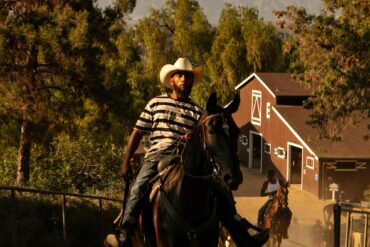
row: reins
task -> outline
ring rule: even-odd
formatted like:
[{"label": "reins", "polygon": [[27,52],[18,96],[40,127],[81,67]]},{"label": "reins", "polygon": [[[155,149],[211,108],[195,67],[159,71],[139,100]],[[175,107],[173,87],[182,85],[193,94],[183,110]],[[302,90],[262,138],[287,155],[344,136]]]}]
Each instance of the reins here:
[{"label": "reins", "polygon": [[[208,157],[208,159],[211,164],[213,168],[212,172],[208,174],[204,175],[196,175],[189,173],[191,172],[186,171],[185,166],[184,169],[184,173],[185,175],[194,179],[207,180],[218,177],[220,171],[220,167],[215,160],[212,154],[210,154],[206,143],[206,132],[204,127],[205,123],[211,119],[212,119],[219,116],[223,117],[223,113],[218,113],[216,114],[211,114],[206,116],[201,119],[200,123],[194,127],[193,131],[189,135],[190,137],[193,133],[195,128],[196,129],[201,128],[202,134],[203,144],[202,142],[202,147]],[[185,149],[183,149],[181,155],[181,164],[184,165],[188,158],[185,154]],[[186,141],[188,141],[189,137],[188,138]],[[185,155],[185,159],[184,158]]]},{"label": "reins", "polygon": [[[217,207],[216,197],[214,198],[212,211],[209,217],[202,223],[195,227],[191,227],[184,218],[172,204],[168,197],[166,192],[163,187],[164,178],[160,183],[159,189],[161,198],[163,199],[164,206],[169,215],[176,221],[178,226],[185,232],[187,237],[190,242],[190,246],[198,247],[196,239],[198,235],[202,233],[206,233],[211,226],[217,221],[216,213]],[[202,142],[203,151],[207,152],[206,153],[207,159],[211,164],[213,168],[212,172],[208,174],[204,175],[196,175],[189,172],[185,169],[184,164],[189,158],[186,152],[188,146],[182,150],[181,155],[181,161],[180,163],[183,167],[184,175],[194,179],[205,180],[210,180],[213,178],[217,177],[220,171],[220,167],[209,152],[206,142],[206,133],[204,125],[209,120],[222,115],[223,114],[212,114],[203,118],[198,125],[194,127],[193,131],[187,137],[186,142],[192,139],[189,137],[194,134],[195,129],[201,128]],[[186,143],[186,145],[190,145],[190,143]]]}]

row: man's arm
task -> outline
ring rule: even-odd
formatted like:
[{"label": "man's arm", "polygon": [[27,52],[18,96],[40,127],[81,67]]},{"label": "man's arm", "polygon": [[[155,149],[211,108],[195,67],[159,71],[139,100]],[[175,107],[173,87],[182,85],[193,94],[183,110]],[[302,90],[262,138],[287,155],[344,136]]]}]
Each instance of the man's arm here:
[{"label": "man's arm", "polygon": [[130,169],[130,160],[133,156],[139,145],[143,135],[141,131],[135,128],[134,129],[131,134],[126,148],[126,152],[123,153],[127,154],[123,158],[121,169],[121,175],[125,178],[127,178],[129,167]]},{"label": "man's arm", "polygon": [[270,194],[265,192],[267,191],[266,190],[268,185],[268,181],[265,181],[262,186],[260,193],[260,196],[266,196]]}]

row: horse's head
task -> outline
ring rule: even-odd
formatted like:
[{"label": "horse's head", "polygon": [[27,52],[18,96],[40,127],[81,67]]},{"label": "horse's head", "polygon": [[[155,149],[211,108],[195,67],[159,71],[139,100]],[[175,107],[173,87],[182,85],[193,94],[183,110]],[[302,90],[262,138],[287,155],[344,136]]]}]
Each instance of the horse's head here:
[{"label": "horse's head", "polygon": [[280,205],[283,207],[287,207],[288,201],[288,195],[289,191],[288,190],[289,182],[286,183],[281,185],[275,196],[276,200],[278,200]]},{"label": "horse's head", "polygon": [[222,181],[233,190],[236,190],[243,179],[239,164],[239,160],[237,154],[237,145],[239,134],[239,130],[234,121],[231,115],[233,113],[237,110],[240,102],[240,97],[238,93],[232,102],[226,107],[222,107],[217,104],[217,97],[215,93],[212,93],[208,100],[206,109],[207,113],[202,122],[204,137],[204,141],[207,149],[211,157],[220,167],[220,173]]}]

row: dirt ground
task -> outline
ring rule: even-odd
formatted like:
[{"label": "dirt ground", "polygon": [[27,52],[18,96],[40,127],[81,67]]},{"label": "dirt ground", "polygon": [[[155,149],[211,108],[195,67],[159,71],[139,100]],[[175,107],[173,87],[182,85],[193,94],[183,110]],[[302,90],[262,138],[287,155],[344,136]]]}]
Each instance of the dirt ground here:
[{"label": "dirt ground", "polygon": [[[325,226],[323,207],[334,202],[330,200],[319,200],[311,193],[303,191],[296,185],[291,185],[289,188],[289,195],[288,199],[290,208],[293,214],[292,222],[289,228],[289,239],[284,239],[282,243],[282,247],[297,247],[301,246],[310,247],[314,246],[313,240],[316,237],[318,241],[321,241],[321,233]],[[262,184],[266,177],[265,175],[261,175],[258,170],[242,167],[244,178],[243,184],[233,193],[236,201],[236,206],[240,215],[247,218],[251,223],[257,223],[257,217],[259,209],[267,199],[267,197],[260,197],[259,194]],[[313,228],[316,233],[309,234]]]}]

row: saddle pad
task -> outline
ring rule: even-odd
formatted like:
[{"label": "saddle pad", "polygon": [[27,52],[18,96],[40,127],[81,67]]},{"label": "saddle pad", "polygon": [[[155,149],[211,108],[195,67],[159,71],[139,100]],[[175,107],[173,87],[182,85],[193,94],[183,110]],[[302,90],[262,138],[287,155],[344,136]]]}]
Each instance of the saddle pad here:
[{"label": "saddle pad", "polygon": [[149,198],[149,202],[151,203],[157,194],[163,181],[161,178],[164,177],[164,178],[168,176],[167,175],[175,166],[173,165],[169,165],[171,166],[168,166],[157,175],[155,180],[151,182],[154,184],[151,187],[150,195]]}]

